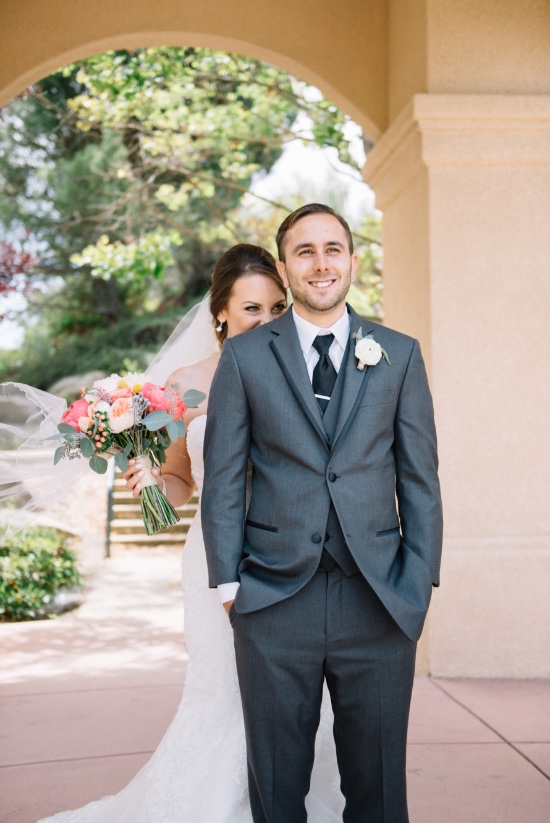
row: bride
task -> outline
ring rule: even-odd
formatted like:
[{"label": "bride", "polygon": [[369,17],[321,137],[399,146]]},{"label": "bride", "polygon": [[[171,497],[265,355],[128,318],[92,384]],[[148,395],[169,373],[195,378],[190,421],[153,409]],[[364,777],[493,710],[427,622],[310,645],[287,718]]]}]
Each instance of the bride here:
[{"label": "bride", "polygon": [[[185,612],[185,637],[189,658],[182,700],[173,721],[149,762],[120,793],[97,801],[75,811],[63,812],[38,823],[252,823],[247,791],[245,737],[230,624],[217,590],[208,588],[207,569],[199,513],[190,528],[183,553],[183,592]],[[240,243],[227,251],[216,264],[210,294],[174,334],[146,372],[148,379],[178,385],[180,393],[192,387],[208,394],[223,340],[275,319],[286,310],[286,293],[271,254],[260,247]],[[208,398],[197,408],[186,412],[187,435],[170,448],[161,474],[155,469],[156,482],[175,507],[186,504],[196,489],[200,495],[203,475],[202,453]],[[325,691],[310,791],[306,803],[310,823],[335,823],[342,820],[343,799],[341,794],[332,733],[332,715],[329,698]],[[125,474],[128,486],[138,497],[143,477],[141,466],[134,461]]]}]

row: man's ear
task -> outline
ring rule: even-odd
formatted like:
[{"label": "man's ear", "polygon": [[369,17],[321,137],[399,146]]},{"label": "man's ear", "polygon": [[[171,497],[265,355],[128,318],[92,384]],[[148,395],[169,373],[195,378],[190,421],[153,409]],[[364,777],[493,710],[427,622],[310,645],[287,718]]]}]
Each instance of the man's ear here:
[{"label": "man's ear", "polygon": [[279,260],[276,263],[277,270],[283,281],[285,288],[289,289],[289,283],[288,278],[286,272],[286,266],[284,262]]},{"label": "man's ear", "polygon": [[355,281],[356,277],[356,273],[358,262],[358,256],[357,254],[353,254],[352,256],[351,254],[351,280],[352,284]]}]

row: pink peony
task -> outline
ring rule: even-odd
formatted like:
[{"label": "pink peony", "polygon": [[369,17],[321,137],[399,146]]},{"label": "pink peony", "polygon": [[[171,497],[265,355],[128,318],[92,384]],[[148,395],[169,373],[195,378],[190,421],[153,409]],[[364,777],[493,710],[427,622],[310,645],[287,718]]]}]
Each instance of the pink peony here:
[{"label": "pink peony", "polygon": [[131,427],[135,424],[135,420],[132,405],[132,401],[128,398],[119,398],[114,402],[109,411],[109,427],[114,434],[119,433]]},{"label": "pink peony", "polygon": [[68,409],[62,414],[61,422],[70,425],[77,431],[79,431],[79,419],[88,414],[88,408],[89,404],[86,399],[82,398],[72,403]]},{"label": "pink peony", "polygon": [[169,399],[165,395],[165,390],[163,388],[151,383],[145,383],[141,390],[142,395],[149,401],[149,411],[169,411],[170,407]]}]

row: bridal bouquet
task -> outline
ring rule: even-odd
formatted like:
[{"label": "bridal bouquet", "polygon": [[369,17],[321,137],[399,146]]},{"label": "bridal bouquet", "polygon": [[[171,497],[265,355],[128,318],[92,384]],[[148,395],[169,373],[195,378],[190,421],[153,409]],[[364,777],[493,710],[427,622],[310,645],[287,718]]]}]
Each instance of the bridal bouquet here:
[{"label": "bridal bouquet", "polygon": [[115,464],[122,472],[127,469],[129,457],[139,458],[144,471],[140,500],[143,519],[147,533],[151,535],[178,522],[179,518],[173,507],[160,491],[151,470],[153,466],[161,466],[166,460],[165,452],[172,442],[185,435],[183,416],[188,408],[196,408],[207,395],[192,389],[180,397],[176,384],[165,388],[146,381],[143,374],[128,374],[123,377],[117,374],[111,376],[94,382],[93,386],[83,390],[83,397],[75,402],[63,413],[57,434],[48,439],[61,439],[65,442],[55,450],[54,464],[67,457],[71,459],[82,457],[87,458],[91,469],[100,474],[106,473],[108,463],[103,455],[114,455]]}]

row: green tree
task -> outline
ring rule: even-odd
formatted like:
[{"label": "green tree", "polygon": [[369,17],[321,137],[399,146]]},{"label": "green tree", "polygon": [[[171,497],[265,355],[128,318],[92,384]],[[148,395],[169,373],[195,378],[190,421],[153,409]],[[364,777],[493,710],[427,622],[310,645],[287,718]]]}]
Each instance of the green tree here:
[{"label": "green tree", "polygon": [[[92,350],[107,330],[124,323],[129,332],[134,317],[183,307],[203,291],[214,261],[227,246],[244,238],[241,203],[253,180],[270,170],[288,142],[298,139],[319,147],[333,146],[341,160],[354,167],[344,113],[283,71],[250,58],[202,49],[168,47],[109,52],[64,68],[30,88],[0,112],[0,222],[8,239],[24,228],[30,232],[29,247],[40,262],[30,276],[42,288],[30,300],[29,311],[41,320],[29,333],[26,349],[48,352],[49,379],[78,367],[68,363],[79,346]],[[128,339],[128,346],[140,348],[140,340]],[[8,376],[23,376],[16,364]]]}]

